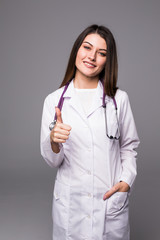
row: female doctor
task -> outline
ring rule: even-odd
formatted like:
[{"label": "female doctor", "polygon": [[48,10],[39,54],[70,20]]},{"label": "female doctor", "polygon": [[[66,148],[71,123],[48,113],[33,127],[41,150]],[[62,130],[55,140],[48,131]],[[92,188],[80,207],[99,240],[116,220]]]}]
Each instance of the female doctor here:
[{"label": "female doctor", "polygon": [[136,176],[136,155],[135,148],[137,148],[139,141],[130,105],[127,93],[117,88],[117,57],[115,40],[109,29],[103,26],[93,25],[85,29],[76,40],[72,49],[64,79],[61,84],[60,88],[46,97],[43,109],[41,129],[41,153],[46,162],[52,167],[57,167],[58,169],[54,187],[53,200],[53,240],[80,240],[84,239],[93,240],[129,240],[129,195]]}]

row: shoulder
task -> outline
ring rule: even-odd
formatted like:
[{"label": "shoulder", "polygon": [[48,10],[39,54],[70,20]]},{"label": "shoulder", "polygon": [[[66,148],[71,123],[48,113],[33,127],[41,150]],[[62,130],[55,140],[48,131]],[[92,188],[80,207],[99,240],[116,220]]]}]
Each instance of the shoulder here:
[{"label": "shoulder", "polygon": [[118,104],[118,102],[121,103],[128,102],[129,99],[128,96],[127,92],[124,91],[120,89],[117,89],[115,96],[115,98],[117,102]]},{"label": "shoulder", "polygon": [[127,112],[127,110],[130,105],[129,98],[127,92],[126,92],[122,90],[118,89],[116,93],[115,98],[117,105],[119,114],[121,114],[125,112],[126,110]]},{"label": "shoulder", "polygon": [[117,89],[116,96],[115,94],[115,99],[117,103],[118,106],[119,104],[119,106],[127,104],[129,102],[129,98],[127,92],[124,91],[120,89]]}]

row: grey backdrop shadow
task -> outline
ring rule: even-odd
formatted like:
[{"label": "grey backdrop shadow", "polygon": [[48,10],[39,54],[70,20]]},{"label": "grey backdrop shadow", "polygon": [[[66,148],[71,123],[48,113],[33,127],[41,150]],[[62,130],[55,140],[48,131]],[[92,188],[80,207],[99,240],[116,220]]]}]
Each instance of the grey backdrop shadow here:
[{"label": "grey backdrop shadow", "polygon": [[30,0],[26,1],[20,0],[0,0],[0,79],[1,83],[0,94],[0,102],[1,110],[0,119],[1,123],[0,146],[1,157],[0,166],[0,239],[25,240],[50,240],[52,233],[51,211],[53,186],[56,169],[49,168],[40,155],[39,142],[41,117],[44,98],[51,92],[58,88],[62,80],[72,45],[79,33],[90,24],[96,23],[108,26],[114,34],[117,43],[119,63],[119,75],[118,84],[120,88],[127,91],[129,95],[141,143],[138,152],[138,176],[130,204],[131,240],[158,240],[160,235],[159,220],[159,204],[160,200],[159,185],[159,141],[160,137],[159,124],[160,113],[159,108],[159,91],[160,87],[159,74],[160,50],[159,46],[160,38],[160,30],[159,26],[160,18],[159,12],[160,8],[160,2],[155,0],[151,1],[103,0],[99,1],[91,0],[74,1]]}]

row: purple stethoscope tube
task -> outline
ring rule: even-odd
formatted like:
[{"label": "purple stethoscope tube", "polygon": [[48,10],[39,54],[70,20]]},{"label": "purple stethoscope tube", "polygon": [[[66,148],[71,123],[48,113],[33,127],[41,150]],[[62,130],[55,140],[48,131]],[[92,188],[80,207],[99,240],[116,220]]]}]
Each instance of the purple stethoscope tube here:
[{"label": "purple stethoscope tube", "polygon": [[[106,106],[105,99],[104,84],[103,86],[103,95],[102,106],[104,109],[105,117],[106,133],[107,137],[110,139],[115,140],[119,140],[120,138],[120,134],[119,125],[117,111],[117,105],[116,101],[114,97],[112,98],[115,108],[116,114],[117,126],[118,136],[113,137],[112,135],[108,135],[107,117],[106,116]],[[66,91],[70,83],[70,80],[65,86],[62,94],[60,98],[57,106],[60,110],[61,111],[63,106],[64,98],[63,99],[64,94]],[[57,120],[57,118],[56,113],[54,117],[54,122],[50,124],[56,125],[55,124]]]}]

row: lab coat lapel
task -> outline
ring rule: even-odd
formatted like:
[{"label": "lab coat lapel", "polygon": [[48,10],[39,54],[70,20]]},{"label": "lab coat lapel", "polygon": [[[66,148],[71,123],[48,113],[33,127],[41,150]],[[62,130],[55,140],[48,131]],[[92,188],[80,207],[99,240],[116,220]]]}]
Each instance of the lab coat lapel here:
[{"label": "lab coat lapel", "polygon": [[[103,86],[100,80],[98,83],[98,84],[95,95],[93,99],[91,107],[89,112],[87,116],[88,117],[100,107],[102,107],[103,103]],[[107,97],[106,95],[105,100],[106,103],[110,100],[108,96]]]},{"label": "lab coat lapel", "polygon": [[78,97],[74,88],[73,80],[72,80],[68,87],[68,88],[65,93],[64,96],[64,98],[69,98],[69,101],[68,102],[73,109],[74,107],[74,109],[81,117],[84,121],[87,121],[87,118],[84,111],[81,103],[79,97]]},{"label": "lab coat lapel", "polygon": [[[74,110],[78,112],[78,113],[83,119],[83,120],[87,121],[87,118],[95,111],[100,107],[102,106],[103,90],[103,86],[100,80],[98,83],[98,84],[94,98],[89,112],[86,116],[83,108],[79,98],[76,93],[75,89],[74,88],[73,80],[72,80],[67,89],[64,95],[64,98],[70,98],[68,102],[74,109]],[[111,100],[110,99],[107,95],[105,98],[105,101],[106,103]]]}]

